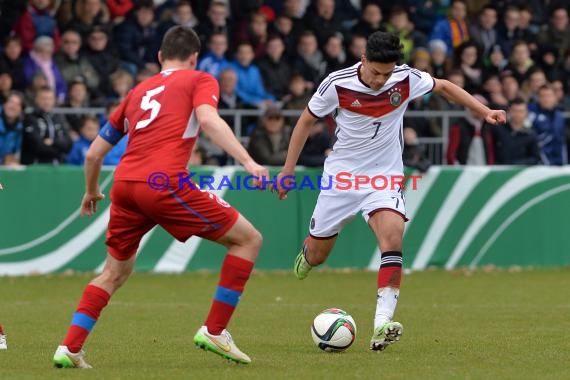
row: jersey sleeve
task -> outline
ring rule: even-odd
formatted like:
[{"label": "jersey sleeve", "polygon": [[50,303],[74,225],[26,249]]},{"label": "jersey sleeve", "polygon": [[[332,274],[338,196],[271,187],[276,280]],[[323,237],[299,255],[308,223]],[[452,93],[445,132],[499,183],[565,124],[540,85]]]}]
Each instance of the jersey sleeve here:
[{"label": "jersey sleeve", "polygon": [[194,109],[203,104],[208,104],[216,108],[218,107],[219,95],[219,87],[218,83],[212,75],[204,73],[199,76],[196,84],[193,91],[193,107]]},{"label": "jersey sleeve", "polygon": [[322,118],[333,112],[339,105],[339,101],[335,85],[334,85],[331,80],[329,75],[319,86],[311,98],[307,106],[310,113],[317,118]]},{"label": "jersey sleeve", "polygon": [[425,72],[412,68],[409,75],[410,79],[410,96],[411,100],[415,99],[428,93],[432,91],[435,85],[435,81],[433,77],[429,73]]}]

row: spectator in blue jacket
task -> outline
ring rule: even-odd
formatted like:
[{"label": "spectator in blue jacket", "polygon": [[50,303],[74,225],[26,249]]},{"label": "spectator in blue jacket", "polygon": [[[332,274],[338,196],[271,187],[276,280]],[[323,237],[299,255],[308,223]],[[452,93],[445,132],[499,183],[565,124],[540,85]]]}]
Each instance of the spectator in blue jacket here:
[{"label": "spectator in blue jacket", "polygon": [[208,50],[200,59],[197,66],[198,70],[206,72],[219,79],[220,74],[224,69],[229,67],[229,61],[226,59],[225,55],[228,49],[228,44],[227,35],[222,32],[215,32],[208,38]]},{"label": "spectator in blue jacket", "polygon": [[66,163],[73,165],[83,165],[84,163],[86,154],[92,142],[97,136],[99,132],[99,120],[94,116],[87,115],[81,119],[79,131],[80,135],[79,139],[74,142],[72,147],[66,158]]},{"label": "spectator in blue jacket", "polygon": [[458,46],[470,39],[467,18],[467,4],[466,0],[453,0],[449,12],[449,16],[445,19],[439,21],[434,25],[430,36],[430,40],[443,40],[447,46],[447,51],[449,56],[453,55],[454,49]]},{"label": "spectator in blue jacket", "polygon": [[13,91],[8,95],[6,100],[0,108],[0,165],[18,165],[20,161],[19,158],[22,143],[23,127],[23,114],[25,105],[23,94]]},{"label": "spectator in blue jacket", "polygon": [[[74,165],[83,165],[85,162],[85,155],[91,144],[99,132],[99,118],[92,116],[86,116],[81,119],[80,138],[75,141],[65,161],[67,164]],[[103,165],[116,166],[127,149],[128,137],[124,136],[105,157],[103,161]],[[110,106],[112,110],[117,108],[118,103],[114,103]]]},{"label": "spectator in blue jacket", "polygon": [[549,165],[564,165],[568,163],[567,152],[567,148],[565,142],[565,123],[563,113],[557,107],[557,101],[555,93],[551,85],[547,84],[540,87],[538,93],[538,103],[529,104],[530,118],[532,123],[532,127],[537,134],[541,151],[541,157],[544,164]]},{"label": "spectator in blue jacket", "polygon": [[256,65],[252,63],[254,58],[254,52],[251,43],[247,42],[242,42],[237,46],[236,57],[236,61],[231,62],[231,67],[237,74],[238,80],[236,90],[237,96],[246,104],[260,108],[265,108],[270,105],[275,101],[275,97],[268,92],[264,87],[262,77],[259,69]]},{"label": "spectator in blue jacket", "polygon": [[[85,155],[91,144],[99,132],[100,128],[100,121],[98,117],[92,116],[86,116],[81,119],[80,138],[74,142],[73,146],[66,159],[66,164],[77,165],[83,165],[85,160]],[[124,136],[112,149],[106,156],[103,161],[103,165],[116,166],[119,162],[126,149],[128,141],[128,137]],[[116,102],[107,107],[108,112],[107,116],[117,108],[119,102]]]},{"label": "spectator in blue jacket", "polygon": [[[80,135],[79,139],[75,141],[65,161],[67,164],[74,165],[83,165],[85,162],[85,155],[91,144],[99,132],[99,118],[92,116],[84,116],[81,120],[81,127],[79,130]],[[124,136],[105,157],[103,161],[103,165],[116,166],[127,149],[128,137]],[[110,107],[111,110],[117,108],[118,103],[113,103]]]}]

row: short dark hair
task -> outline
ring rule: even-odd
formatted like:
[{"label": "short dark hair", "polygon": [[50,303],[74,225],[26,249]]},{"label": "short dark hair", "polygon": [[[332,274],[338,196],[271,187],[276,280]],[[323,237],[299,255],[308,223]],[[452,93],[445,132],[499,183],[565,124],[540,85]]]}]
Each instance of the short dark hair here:
[{"label": "short dark hair", "polygon": [[87,123],[88,122],[92,122],[96,123],[99,127],[100,122],[98,118],[95,115],[87,114],[80,118],[79,127],[81,130]]},{"label": "short dark hair", "polygon": [[509,106],[512,107],[514,105],[527,105],[527,103],[524,99],[520,97],[516,97],[510,102]]},{"label": "short dark hair", "polygon": [[18,36],[14,34],[15,35],[10,35],[6,37],[3,41],[3,45],[4,47],[8,45],[9,43],[14,42],[18,43],[21,45],[22,43],[21,38]]},{"label": "short dark hair", "polygon": [[50,87],[46,85],[47,86],[42,86],[36,89],[34,97],[37,97],[40,93],[49,92],[55,95],[55,91]]},{"label": "short dark hair", "polygon": [[135,4],[132,9],[133,9],[134,12],[136,12],[141,9],[149,9],[154,10],[154,2],[151,0],[138,0],[140,1],[136,1]]},{"label": "short dark hair", "polygon": [[167,31],[163,39],[160,50],[163,59],[173,59],[184,60],[188,59],[191,55],[200,51],[200,40],[196,33],[190,27],[179,25],[171,28]]},{"label": "short dark hair", "polygon": [[484,13],[485,11],[490,10],[496,12],[497,12],[497,8],[493,5],[491,3],[487,3],[480,9],[479,14],[480,15]]},{"label": "short dark hair", "polygon": [[223,36],[227,41],[228,39],[228,37],[226,33],[222,31],[215,31],[211,33],[208,38],[208,42],[210,42],[214,39],[212,38],[218,36]]},{"label": "short dark hair", "polygon": [[538,94],[542,92],[543,91],[549,90],[554,91],[553,87],[548,83],[547,83],[540,86],[537,91]]},{"label": "short dark hair", "polygon": [[408,12],[406,8],[404,6],[398,5],[396,5],[392,7],[390,13],[390,17],[398,16],[403,14],[407,16],[408,16]]},{"label": "short dark hair", "polygon": [[14,97],[19,98],[21,103],[21,107],[22,113],[26,107],[26,100],[24,95],[22,92],[15,90],[11,90],[6,97],[6,101],[11,98]]},{"label": "short dark hair", "polygon": [[403,47],[397,34],[378,31],[368,37],[365,55],[367,60],[372,62],[389,63],[398,62],[402,57],[402,51]]},{"label": "short dark hair", "polygon": [[175,3],[175,7],[176,9],[181,7],[184,6],[190,6],[192,8],[191,2],[188,0],[179,0]]},{"label": "short dark hair", "polygon": [[248,46],[252,48],[253,51],[254,49],[253,44],[248,40],[243,39],[245,40],[240,40],[236,45],[235,49],[236,53],[240,48],[240,47],[244,46]]}]

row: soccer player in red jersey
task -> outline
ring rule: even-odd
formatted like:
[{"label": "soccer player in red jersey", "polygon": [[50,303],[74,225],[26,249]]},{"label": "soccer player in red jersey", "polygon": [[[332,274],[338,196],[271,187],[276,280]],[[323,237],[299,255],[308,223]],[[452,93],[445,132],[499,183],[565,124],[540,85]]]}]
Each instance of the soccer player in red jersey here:
[{"label": "soccer player in red jersey", "polygon": [[[267,170],[252,159],[217,112],[219,89],[216,81],[211,75],[194,70],[201,43],[192,29],[180,25],[170,29],[163,39],[159,55],[162,71],[135,87],[112,115],[87,152],[85,165],[86,191],[81,204],[81,214],[89,216],[96,212],[97,203],[104,198],[98,184],[103,158],[125,134],[129,135],[128,147],[116,170],[111,196],[111,210],[106,241],[108,256],[102,273],[89,283],[84,291],[63,342],[57,349],[53,359],[57,368],[91,368],[84,360],[82,348],[87,337],[113,293],[126,281],[133,269],[140,240],[153,226],[160,225],[182,243],[194,235],[216,242],[229,248],[221,269],[220,280],[207,319],[194,338],[195,345],[239,363],[250,363],[250,358],[238,349],[226,328],[252,270],[262,242],[262,236],[238,211],[216,196],[191,185],[187,179],[187,164],[200,127],[217,144],[242,164],[249,173],[260,178],[269,176]],[[155,177],[158,172],[161,176],[159,187]]]}]

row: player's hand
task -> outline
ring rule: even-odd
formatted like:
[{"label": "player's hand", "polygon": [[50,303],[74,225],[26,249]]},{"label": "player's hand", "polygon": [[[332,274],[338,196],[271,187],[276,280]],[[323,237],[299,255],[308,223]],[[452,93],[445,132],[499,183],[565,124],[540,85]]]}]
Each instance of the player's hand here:
[{"label": "player's hand", "polygon": [[[249,173],[253,176],[257,177],[259,179],[254,181],[253,185],[259,188],[264,190],[264,184],[266,184],[270,181],[269,174],[268,170],[264,167],[258,164],[253,160],[245,164],[244,163],[244,167],[248,173]],[[265,181],[262,179],[265,178]]]},{"label": "player's hand", "polygon": [[105,195],[100,192],[93,194],[85,193],[85,194],[81,203],[81,207],[80,216],[91,216],[96,212],[97,208],[97,203],[105,198]]},{"label": "player's hand", "polygon": [[490,111],[485,117],[485,121],[490,124],[494,125],[505,124],[507,120],[506,116],[506,112],[503,110],[490,110]]},{"label": "player's hand", "polygon": [[287,198],[287,194],[293,186],[292,187],[293,178],[283,178],[286,177],[293,177],[295,172],[289,172],[283,171],[278,174],[276,184],[276,188],[272,189],[272,191],[276,191],[280,200],[284,200]]}]

